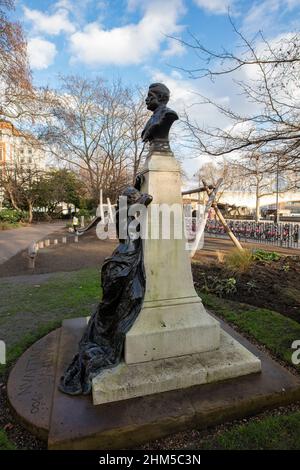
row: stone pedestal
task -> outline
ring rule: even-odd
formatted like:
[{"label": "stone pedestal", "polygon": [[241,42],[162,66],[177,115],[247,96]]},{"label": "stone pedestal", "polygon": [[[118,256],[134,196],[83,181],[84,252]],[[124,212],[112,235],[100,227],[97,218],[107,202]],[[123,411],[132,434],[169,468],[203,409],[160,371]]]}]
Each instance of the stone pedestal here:
[{"label": "stone pedestal", "polygon": [[[171,152],[165,153],[154,152],[147,158],[143,172],[145,180],[141,191],[152,195],[153,200],[148,209],[147,237],[143,241],[146,278],[146,291],[143,307],[136,321],[126,336],[124,360],[117,368],[106,370],[93,379],[93,403],[99,404],[168,391],[235,377],[260,371],[260,360],[221,331],[219,322],[206,312],[201,301],[194,288],[189,253],[186,248],[187,241],[183,233],[184,223],[182,202],[180,166]],[[163,230],[164,222],[170,231],[169,236]],[[155,217],[154,211],[158,209],[159,204],[159,218]],[[174,223],[175,212],[177,216]]]},{"label": "stone pedestal", "polygon": [[[146,275],[146,291],[143,308],[136,322],[126,336],[125,349],[125,362],[129,364],[161,359],[217,349],[220,343],[220,328],[218,322],[206,313],[201,301],[194,289],[189,256],[184,235],[180,166],[172,153],[153,153],[146,161],[143,173],[146,180],[141,191],[151,194],[154,198],[148,210],[148,238],[144,240],[144,260]],[[163,239],[164,223],[170,230],[170,239]],[[156,219],[153,211],[157,204],[164,206]],[[174,224],[175,213],[177,224]]]},{"label": "stone pedestal", "polygon": [[259,372],[261,367],[260,360],[221,329],[220,346],[217,350],[186,355],[175,355],[166,359],[154,360],[137,364],[127,364],[123,362],[113,369],[108,369],[93,380],[93,401],[94,405],[112,402],[164,392],[171,390],[184,389],[192,386],[225,380],[253,373]]}]

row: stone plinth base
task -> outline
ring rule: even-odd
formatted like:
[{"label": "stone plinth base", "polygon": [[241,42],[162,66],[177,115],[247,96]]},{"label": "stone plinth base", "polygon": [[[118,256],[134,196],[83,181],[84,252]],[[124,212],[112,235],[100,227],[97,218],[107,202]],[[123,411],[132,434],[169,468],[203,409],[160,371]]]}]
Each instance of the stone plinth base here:
[{"label": "stone plinth base", "polygon": [[[201,429],[227,421],[251,415],[270,408],[300,400],[300,378],[294,375],[273,360],[263,351],[259,350],[229,327],[222,324],[222,328],[262,360],[262,373],[244,375],[230,380],[214,382],[187,388],[94,406],[90,396],[69,396],[62,393],[57,389],[59,378],[77,350],[77,346],[86,325],[86,318],[65,321],[61,329],[46,336],[32,346],[19,358],[10,375],[7,388],[9,401],[15,413],[26,427],[43,439],[48,439],[48,449],[122,449],[136,446],[175,432],[194,428]],[[210,368],[212,374],[216,369],[212,362]],[[205,353],[206,357],[215,353]]]},{"label": "stone plinth base", "polygon": [[125,347],[125,362],[128,364],[139,363],[178,356],[180,356],[218,349],[220,342],[220,327],[218,322],[206,312],[200,299],[197,295],[192,297],[151,302],[145,302],[142,310],[138,318],[126,336]]},{"label": "stone plinth base", "polygon": [[124,362],[115,368],[106,370],[93,380],[93,401],[95,405],[129,399],[178,389],[182,389],[197,385],[209,383],[237,377],[261,371],[261,361],[227,333],[221,330],[220,346],[218,350],[175,357],[136,364],[128,364]]}]

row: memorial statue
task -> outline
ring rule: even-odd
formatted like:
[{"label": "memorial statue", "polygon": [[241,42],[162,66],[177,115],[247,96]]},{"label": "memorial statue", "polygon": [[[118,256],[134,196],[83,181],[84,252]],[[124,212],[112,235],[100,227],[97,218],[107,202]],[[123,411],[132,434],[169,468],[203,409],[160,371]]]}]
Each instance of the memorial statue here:
[{"label": "memorial statue", "polygon": [[[128,211],[133,204],[141,204],[147,207],[152,202],[152,196],[140,192],[144,176],[140,175],[136,180],[135,186],[126,188],[121,195],[127,197],[127,215],[124,220],[119,219],[120,211],[116,211],[117,232],[120,243],[111,256],[105,260],[101,272],[101,279],[103,291],[103,297],[96,310],[90,319],[78,347],[78,352],[61,378],[59,388],[62,392],[73,395],[84,394],[89,394],[92,386],[92,379],[103,370],[118,365],[122,358],[125,336],[135,321],[142,307],[145,291],[145,273],[143,261],[143,250],[142,239],[127,229],[135,216],[129,216]],[[178,119],[177,113],[166,106],[170,96],[169,88],[160,83],[150,84],[146,102],[147,108],[153,112],[142,133],[143,142],[149,142],[152,150],[157,150],[161,152],[170,151],[169,144],[169,131],[174,121]],[[119,224],[126,224],[126,238],[120,238]]]},{"label": "memorial statue", "polygon": [[[128,215],[129,208],[134,204],[141,204],[147,207],[153,201],[151,196],[140,192],[142,177],[137,178],[135,187],[127,187],[121,195],[127,197],[127,216],[125,220],[120,219],[118,207],[116,212],[117,232],[120,243],[111,256],[105,260],[101,272],[101,279],[103,291],[103,297],[96,310],[91,317],[79,344],[78,351],[60,381],[59,390],[70,395],[87,394],[91,393],[92,379],[104,369],[116,366],[120,361],[122,357],[125,335],[136,319],[141,309],[145,291],[145,273],[144,269],[142,241],[140,237],[136,238],[127,228],[134,217]],[[124,239],[119,238],[119,231],[121,222],[126,224],[125,231],[128,236]]]},{"label": "memorial statue", "polygon": [[146,124],[141,136],[144,143],[145,142],[149,142],[152,150],[163,151],[170,151],[169,142],[169,131],[174,121],[178,119],[178,116],[176,112],[166,106],[170,97],[170,91],[163,83],[154,83],[149,86],[148,94],[145,101],[147,106],[147,109],[153,111],[153,114]]}]

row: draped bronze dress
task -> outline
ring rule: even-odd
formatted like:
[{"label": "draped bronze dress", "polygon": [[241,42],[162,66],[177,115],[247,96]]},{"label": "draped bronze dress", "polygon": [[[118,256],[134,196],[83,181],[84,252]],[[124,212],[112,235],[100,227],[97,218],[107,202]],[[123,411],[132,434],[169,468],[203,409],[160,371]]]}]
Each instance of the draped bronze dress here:
[{"label": "draped bronze dress", "polygon": [[[103,297],[89,321],[82,338],[79,343],[78,352],[74,357],[60,381],[59,389],[63,392],[71,395],[90,394],[92,383],[92,379],[103,370],[117,365],[122,358],[125,336],[135,321],[142,307],[146,283],[143,259],[142,238],[134,239],[127,230],[127,239],[119,240],[120,243],[111,256],[105,260],[101,272],[101,279],[103,291]],[[127,197],[127,205],[137,204],[149,205],[153,197],[140,193],[136,188],[129,187],[122,194]],[[127,215],[127,227],[134,217]],[[117,233],[119,227],[117,222]]]}]

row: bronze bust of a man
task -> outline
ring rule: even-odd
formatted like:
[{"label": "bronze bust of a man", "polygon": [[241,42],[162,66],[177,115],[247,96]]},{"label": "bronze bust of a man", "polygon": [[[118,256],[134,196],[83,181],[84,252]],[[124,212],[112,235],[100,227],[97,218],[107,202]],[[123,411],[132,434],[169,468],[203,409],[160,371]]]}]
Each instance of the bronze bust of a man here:
[{"label": "bronze bust of a man", "polygon": [[169,144],[169,131],[174,121],[178,119],[178,116],[176,112],[166,106],[169,100],[170,92],[168,88],[163,83],[154,83],[149,86],[148,94],[145,101],[147,106],[147,109],[152,111],[153,113],[151,117],[146,124],[141,136],[144,143],[145,142],[149,142],[152,148],[161,151],[170,151]]}]

